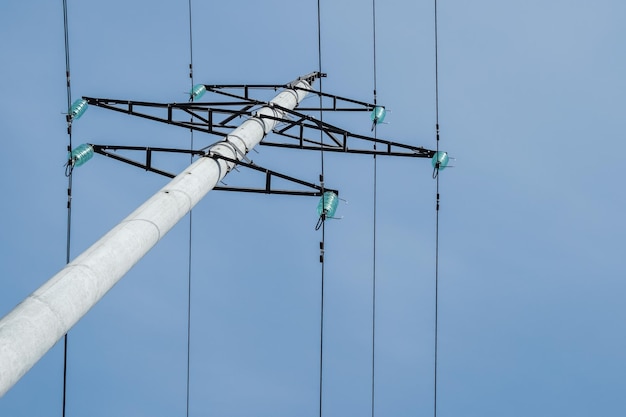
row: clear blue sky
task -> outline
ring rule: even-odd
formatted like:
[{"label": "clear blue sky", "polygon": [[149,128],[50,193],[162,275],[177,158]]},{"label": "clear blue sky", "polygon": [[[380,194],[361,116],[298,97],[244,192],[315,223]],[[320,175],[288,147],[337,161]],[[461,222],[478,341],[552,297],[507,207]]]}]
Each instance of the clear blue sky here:
[{"label": "clear blue sky", "polygon": [[[441,147],[458,159],[441,176],[439,319],[439,416],[625,416],[626,330],[623,169],[626,98],[626,3],[618,0],[533,0],[521,2],[440,0],[439,5]],[[316,198],[253,195],[212,192],[193,211],[192,262],[190,416],[318,416],[320,282]],[[66,102],[62,1],[0,2],[0,71],[3,191],[0,263],[0,317],[64,266],[66,241]],[[188,222],[185,218],[69,334],[67,416],[184,416],[186,412]],[[376,416],[432,416],[433,375],[435,190],[429,161],[379,158],[377,192]],[[325,182],[348,200],[326,228],[324,383],[323,416],[370,416],[371,388],[373,160],[365,156],[326,155]],[[188,1],[117,0],[86,2],[68,0],[73,98],[86,96],[169,102],[187,100],[189,49]],[[283,83],[317,69],[317,1],[212,2],[192,1],[195,80],[202,83]],[[378,101],[392,111],[378,131],[379,137],[434,148],[435,103],[433,1],[377,1],[377,67]],[[166,183],[167,179],[98,156],[74,173],[72,258],[80,253]],[[322,64],[325,91],[370,102],[373,88],[372,9],[371,1],[322,0]],[[73,142],[188,147],[189,132],[92,107],[74,126]],[[0,416],[61,416],[62,344],[57,344],[0,402]],[[320,172],[320,154],[262,148],[252,157],[257,164],[315,182]],[[369,132],[369,116],[328,116],[328,120],[359,133]],[[228,176],[227,183],[249,185],[256,178],[242,171]],[[172,169],[184,168],[187,160],[169,156],[161,162]],[[198,145],[214,141],[195,134]]]}]

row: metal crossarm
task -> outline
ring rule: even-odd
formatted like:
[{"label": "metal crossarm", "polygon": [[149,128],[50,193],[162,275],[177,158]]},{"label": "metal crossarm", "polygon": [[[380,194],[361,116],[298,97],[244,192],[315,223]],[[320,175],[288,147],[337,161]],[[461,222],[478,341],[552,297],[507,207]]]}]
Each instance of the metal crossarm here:
[{"label": "metal crossarm", "polygon": [[229,132],[237,126],[230,124],[234,118],[253,115],[251,109],[256,106],[263,106],[264,102],[252,102],[248,101],[234,102],[186,103],[159,103],[112,99],[84,97],[88,104],[123,113],[159,122],[224,137]]},{"label": "metal crossarm", "polygon": [[[317,112],[322,111],[364,112],[370,112],[376,107],[374,104],[366,102],[313,90],[309,94],[320,96],[327,99],[331,102],[326,105],[311,107],[301,106],[298,108],[302,111],[313,111]],[[275,91],[289,86],[284,85],[247,85],[243,84],[239,85],[208,85],[204,84],[205,88],[210,92],[234,99],[241,100],[254,100],[250,98],[250,90],[265,90],[270,89]],[[236,92],[243,89],[243,94]]]},{"label": "metal crossarm", "polygon": [[[229,101],[194,103],[160,103],[84,97],[89,104],[116,111],[168,124],[224,137],[235,127],[231,122],[240,117],[249,117],[257,114],[255,108],[270,106],[282,110],[287,117],[278,118],[267,114],[260,117],[280,122],[281,126],[274,129],[273,133],[290,139],[290,142],[271,141],[266,138],[260,145],[309,150],[319,150],[323,147],[324,151],[360,154],[431,158],[436,151],[398,142],[353,133],[318,119],[299,110],[286,109],[262,101],[246,98],[248,93],[246,89],[260,87],[256,86],[234,86],[246,90],[245,96],[232,96],[238,101]],[[322,143],[319,139],[311,139],[305,135],[309,130],[322,131],[330,141]],[[381,146],[375,149],[358,146],[359,142],[367,142]],[[373,105],[352,100],[351,102],[362,105],[360,109],[351,110],[369,110]],[[333,105],[332,111],[343,111]],[[232,86],[219,86],[219,88],[235,88]],[[319,110],[317,107],[303,110]],[[231,96],[231,94],[220,91],[221,93]],[[327,95],[335,100],[336,96]],[[216,85],[207,88],[215,89]],[[270,86],[280,88],[285,86]]]},{"label": "metal crossarm", "polygon": [[[154,152],[160,152],[179,153],[195,155],[203,154],[203,151],[163,148],[129,146],[104,145],[90,144],[94,151],[94,152],[133,166],[171,178],[174,178],[176,175],[166,171],[152,167],[152,156]],[[145,162],[141,162],[125,157],[115,152],[119,150],[134,151],[145,151]]]},{"label": "metal crossarm", "polygon": [[[216,186],[215,190],[271,194],[306,196],[321,196],[324,191],[331,191],[338,194],[337,190],[331,189],[312,183],[298,179],[294,177],[261,167],[251,162],[240,161],[210,152],[208,153],[202,150],[197,150],[166,148],[91,144],[94,152],[111,158],[124,163],[170,178],[175,178],[175,174],[156,168],[152,164],[152,159],[153,153],[159,152],[168,153],[178,153],[190,155],[194,155],[216,159],[221,159],[231,163],[264,173],[265,175],[265,186],[256,188],[248,187]],[[272,182],[272,178],[278,178],[310,189],[308,190],[287,190],[274,188]],[[145,158],[144,162],[128,158],[117,153],[117,151],[140,151],[145,152]]]},{"label": "metal crossarm", "polygon": [[[311,150],[320,150],[321,146],[326,151],[361,154],[431,158],[435,155],[435,151],[420,147],[363,135],[355,134],[297,111],[286,109],[280,109],[296,118],[292,119],[282,118],[277,120],[287,126],[273,129],[273,133],[292,139],[296,139],[297,143],[285,143],[271,142],[265,139],[261,145]],[[348,143],[349,139],[359,140],[382,145],[381,149],[362,149],[350,147]],[[309,139],[304,136],[305,129],[311,129],[324,132],[331,142],[329,143],[318,140]],[[276,118],[270,115],[265,115],[261,117],[276,120]],[[290,133],[296,129],[297,133]]]},{"label": "metal crossarm", "polygon": [[[319,106],[286,109],[267,101],[252,97],[260,90],[274,90],[289,89],[297,91],[302,88],[293,83],[287,84],[248,84],[204,85],[207,92],[220,96],[222,101],[214,101],[179,103],[163,103],[84,97],[88,104],[164,123],[215,135],[223,138],[236,126],[230,123],[239,118],[256,116],[278,122],[271,132],[290,140],[282,141],[264,139],[260,145],[288,148],[360,154],[430,158],[435,155],[435,151],[398,142],[353,133],[317,119],[308,113],[321,111],[358,112],[370,112],[377,108],[374,104],[308,89],[307,94],[315,94],[324,100]],[[258,109],[265,107],[280,109],[280,118],[270,114],[258,115]],[[310,139],[306,134],[312,131],[323,132],[328,142],[318,139]],[[326,74],[314,72],[300,78],[310,83]],[[369,149],[364,143],[374,144]]]}]

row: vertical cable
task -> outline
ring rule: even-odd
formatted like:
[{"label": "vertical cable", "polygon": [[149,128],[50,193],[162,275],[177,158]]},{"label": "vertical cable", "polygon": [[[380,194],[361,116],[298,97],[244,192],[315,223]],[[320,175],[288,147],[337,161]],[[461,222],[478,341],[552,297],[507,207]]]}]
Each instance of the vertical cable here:
[{"label": "vertical cable", "polygon": [[[64,36],[66,75],[67,101],[67,110],[71,109],[72,99],[70,77],[69,33],[67,9],[67,0],[62,1],[64,24]],[[71,210],[72,188],[72,168],[67,171],[68,182],[67,195],[67,221],[66,244],[66,264],[70,262],[71,252],[71,221],[72,215]],[[67,365],[68,337],[67,332],[64,336],[63,371],[62,413],[62,416],[65,417],[66,413],[67,381]],[[72,152],[72,127],[69,115],[67,118],[67,131],[69,140],[68,147],[68,155]],[[68,164],[72,161],[68,157]]]},{"label": "vertical cable", "polygon": [[375,0],[372,0],[372,15],[373,37],[373,83],[374,87],[373,91],[374,97],[374,103],[376,106],[377,90],[377,67],[376,62],[377,64],[376,47],[376,4]]},{"label": "vertical cable", "polygon": [[[322,239],[320,243],[321,255],[320,253],[321,269],[321,290],[320,313],[320,345],[319,368],[319,417],[322,417],[323,395],[323,363],[324,329],[324,293],[325,265],[324,261],[325,249],[325,219],[324,217],[321,225],[322,231]],[[318,41],[318,70],[320,74],[319,80],[320,86],[320,94],[322,91],[322,55],[321,32],[321,1],[317,0],[317,19]],[[324,141],[323,130],[320,128],[320,151],[321,171],[320,180],[322,199],[324,199]],[[323,121],[323,101],[321,93],[319,99],[320,113],[319,111],[320,125]]]},{"label": "vertical cable", "polygon": [[[438,373],[438,307],[439,263],[438,259],[439,255],[439,208],[440,204],[439,183],[439,176],[437,172],[436,179],[436,219],[435,242],[435,318],[434,341],[434,388],[433,409],[434,417],[437,417],[437,397],[438,383],[437,379]],[[434,0],[434,24],[435,58],[435,97],[436,119],[436,147],[437,155],[439,155],[439,142],[440,138],[439,115],[439,88],[438,65],[438,25],[437,0]]]},{"label": "vertical cable", "polygon": [[434,341],[434,409],[434,417],[437,417],[437,391],[438,385],[437,381],[438,367],[438,293],[438,272],[439,240],[439,175],[436,176],[436,209],[435,254],[435,318]]},{"label": "vertical cable", "polygon": [[[186,390],[186,416],[189,417],[190,393],[190,354],[191,332],[191,311],[192,257],[192,219],[193,211],[191,209],[189,215],[189,231],[188,254],[188,306],[187,313],[187,355]],[[193,49],[192,16],[192,4],[191,0],[188,0],[189,22],[189,35],[190,57],[189,71],[190,85],[190,96],[189,101],[192,101],[192,91],[194,86],[193,67]],[[190,129],[190,149],[193,149],[194,145],[194,134],[193,129]],[[193,152],[190,156],[190,162],[193,162]],[[191,122],[193,122],[193,115],[191,118]]]},{"label": "vertical cable", "polygon": [[[68,18],[67,13],[67,0],[63,0],[62,3],[63,7],[64,29],[65,56],[66,74],[67,101],[68,110],[72,104],[71,99],[70,72],[70,66],[69,43]],[[71,130],[69,133],[71,138]]]},{"label": "vertical cable", "polygon": [[[434,24],[435,58],[435,102],[436,118],[437,140],[437,146],[439,145],[439,88],[438,65],[438,19],[437,4],[437,0],[434,0]],[[439,150],[437,147],[437,152]]]},{"label": "vertical cable", "polygon": [[[371,372],[371,416],[374,417],[375,413],[375,357],[376,323],[376,267],[377,249],[376,245],[377,231],[377,159],[374,153],[373,160],[373,251],[372,274],[372,341]],[[373,87],[374,106],[377,106],[377,80],[376,37],[376,1],[372,0],[372,17],[373,39]],[[374,138],[377,138],[377,126],[374,122]],[[376,142],[374,142],[374,150],[376,150]]]},{"label": "vertical cable", "polygon": [[188,298],[187,321],[187,355],[186,390],[186,416],[189,417],[190,395],[190,353],[191,331],[191,283],[192,269],[192,210],[189,213],[189,231],[188,254]]},{"label": "vertical cable", "polygon": [[[318,70],[320,74],[319,80],[320,86],[320,94],[322,91],[322,83],[323,77],[321,76],[322,70],[322,56],[321,33],[321,9],[320,0],[317,0],[317,15],[318,37]],[[324,184],[323,173],[324,175],[324,142],[323,129],[320,129],[320,135],[321,145],[320,149],[321,165],[321,171],[322,175],[321,182],[322,188]],[[319,95],[320,112],[319,114],[320,122],[323,122],[323,118],[322,103],[323,105],[322,94]]]}]

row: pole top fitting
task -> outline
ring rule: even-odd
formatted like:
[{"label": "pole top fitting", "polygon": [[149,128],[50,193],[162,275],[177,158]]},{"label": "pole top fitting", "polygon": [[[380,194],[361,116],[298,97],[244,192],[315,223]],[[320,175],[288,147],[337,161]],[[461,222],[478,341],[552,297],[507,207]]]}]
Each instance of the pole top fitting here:
[{"label": "pole top fitting", "polygon": [[297,83],[301,81],[305,81],[311,85],[312,85],[315,80],[316,79],[326,77],[327,75],[326,73],[318,72],[320,71],[316,71],[299,77],[288,85],[290,87],[294,87]]}]

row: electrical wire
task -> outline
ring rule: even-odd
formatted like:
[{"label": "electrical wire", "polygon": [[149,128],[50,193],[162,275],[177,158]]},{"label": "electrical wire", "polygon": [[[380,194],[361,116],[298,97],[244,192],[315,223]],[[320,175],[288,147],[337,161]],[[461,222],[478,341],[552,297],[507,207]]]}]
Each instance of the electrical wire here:
[{"label": "electrical wire", "polygon": [[[320,243],[321,279],[320,321],[320,346],[319,369],[319,416],[322,417],[323,403],[323,370],[324,324],[324,297],[325,265],[324,261],[325,255],[325,216],[323,215],[321,226],[322,232],[322,239]],[[318,70],[320,74],[319,80],[320,86],[319,92],[322,93],[322,52],[321,29],[321,0],[317,0],[317,14],[318,48]],[[321,171],[320,180],[322,199],[324,199],[324,139],[323,132],[320,128],[320,151]],[[319,99],[320,111],[319,113],[320,125],[323,121],[323,102],[322,95],[319,94]]]},{"label": "electrical wire", "polygon": [[[433,388],[434,392],[433,405],[433,409],[434,417],[437,417],[438,393],[438,310],[439,292],[439,210],[440,204],[439,181],[438,171],[435,178],[436,182],[436,219],[435,242],[435,302],[434,357],[434,375]],[[439,90],[438,57],[438,19],[437,0],[434,0],[434,19],[435,63],[435,99],[436,121],[436,147],[437,157],[439,154],[440,129],[439,122]]]},{"label": "electrical wire", "polygon": [[[70,109],[72,102],[70,68],[69,37],[69,29],[67,7],[67,0],[63,0],[62,5],[63,9],[64,29],[65,65],[67,97],[67,109]],[[66,264],[70,263],[71,251],[71,225],[72,213],[71,209],[72,195],[72,168],[65,172],[68,179],[67,198],[67,221],[66,244]],[[66,332],[64,336],[63,371],[62,411],[62,416],[65,417],[66,413],[67,383],[67,367],[68,345],[68,336]],[[67,131],[69,140],[68,149],[68,155],[70,155],[72,147],[72,130],[71,119],[68,115],[67,119]],[[71,157],[68,156],[68,168],[71,164]]]},{"label": "electrical wire", "polygon": [[[189,417],[190,399],[190,364],[191,342],[191,305],[192,283],[192,242],[193,220],[193,210],[189,211],[189,230],[188,253],[188,281],[187,326],[187,358],[186,381],[186,416]],[[189,40],[190,54],[189,75],[191,88],[189,102],[193,100],[192,93],[194,84],[193,67],[193,43],[192,20],[192,1],[188,0],[189,22]],[[194,134],[193,129],[190,129],[190,149],[194,148]],[[193,162],[193,154],[190,154],[190,162]],[[190,120],[193,124],[193,115]]]},{"label": "electrical wire", "polygon": [[[373,251],[372,274],[372,341],[371,372],[371,416],[374,417],[375,413],[375,352],[376,330],[376,272],[377,248],[376,244],[377,232],[377,159],[375,153],[373,156]],[[376,46],[376,1],[372,0],[372,18],[373,40],[373,92],[374,106],[377,106],[377,69]],[[374,121],[374,138],[377,138],[377,123]],[[376,142],[374,142],[374,150],[376,150]]]},{"label": "electrical wire", "polygon": [[190,354],[191,332],[191,290],[192,260],[192,214],[190,211],[189,216],[189,241],[188,264],[188,296],[187,327],[187,364],[186,387],[186,416],[189,417],[190,391]]}]

